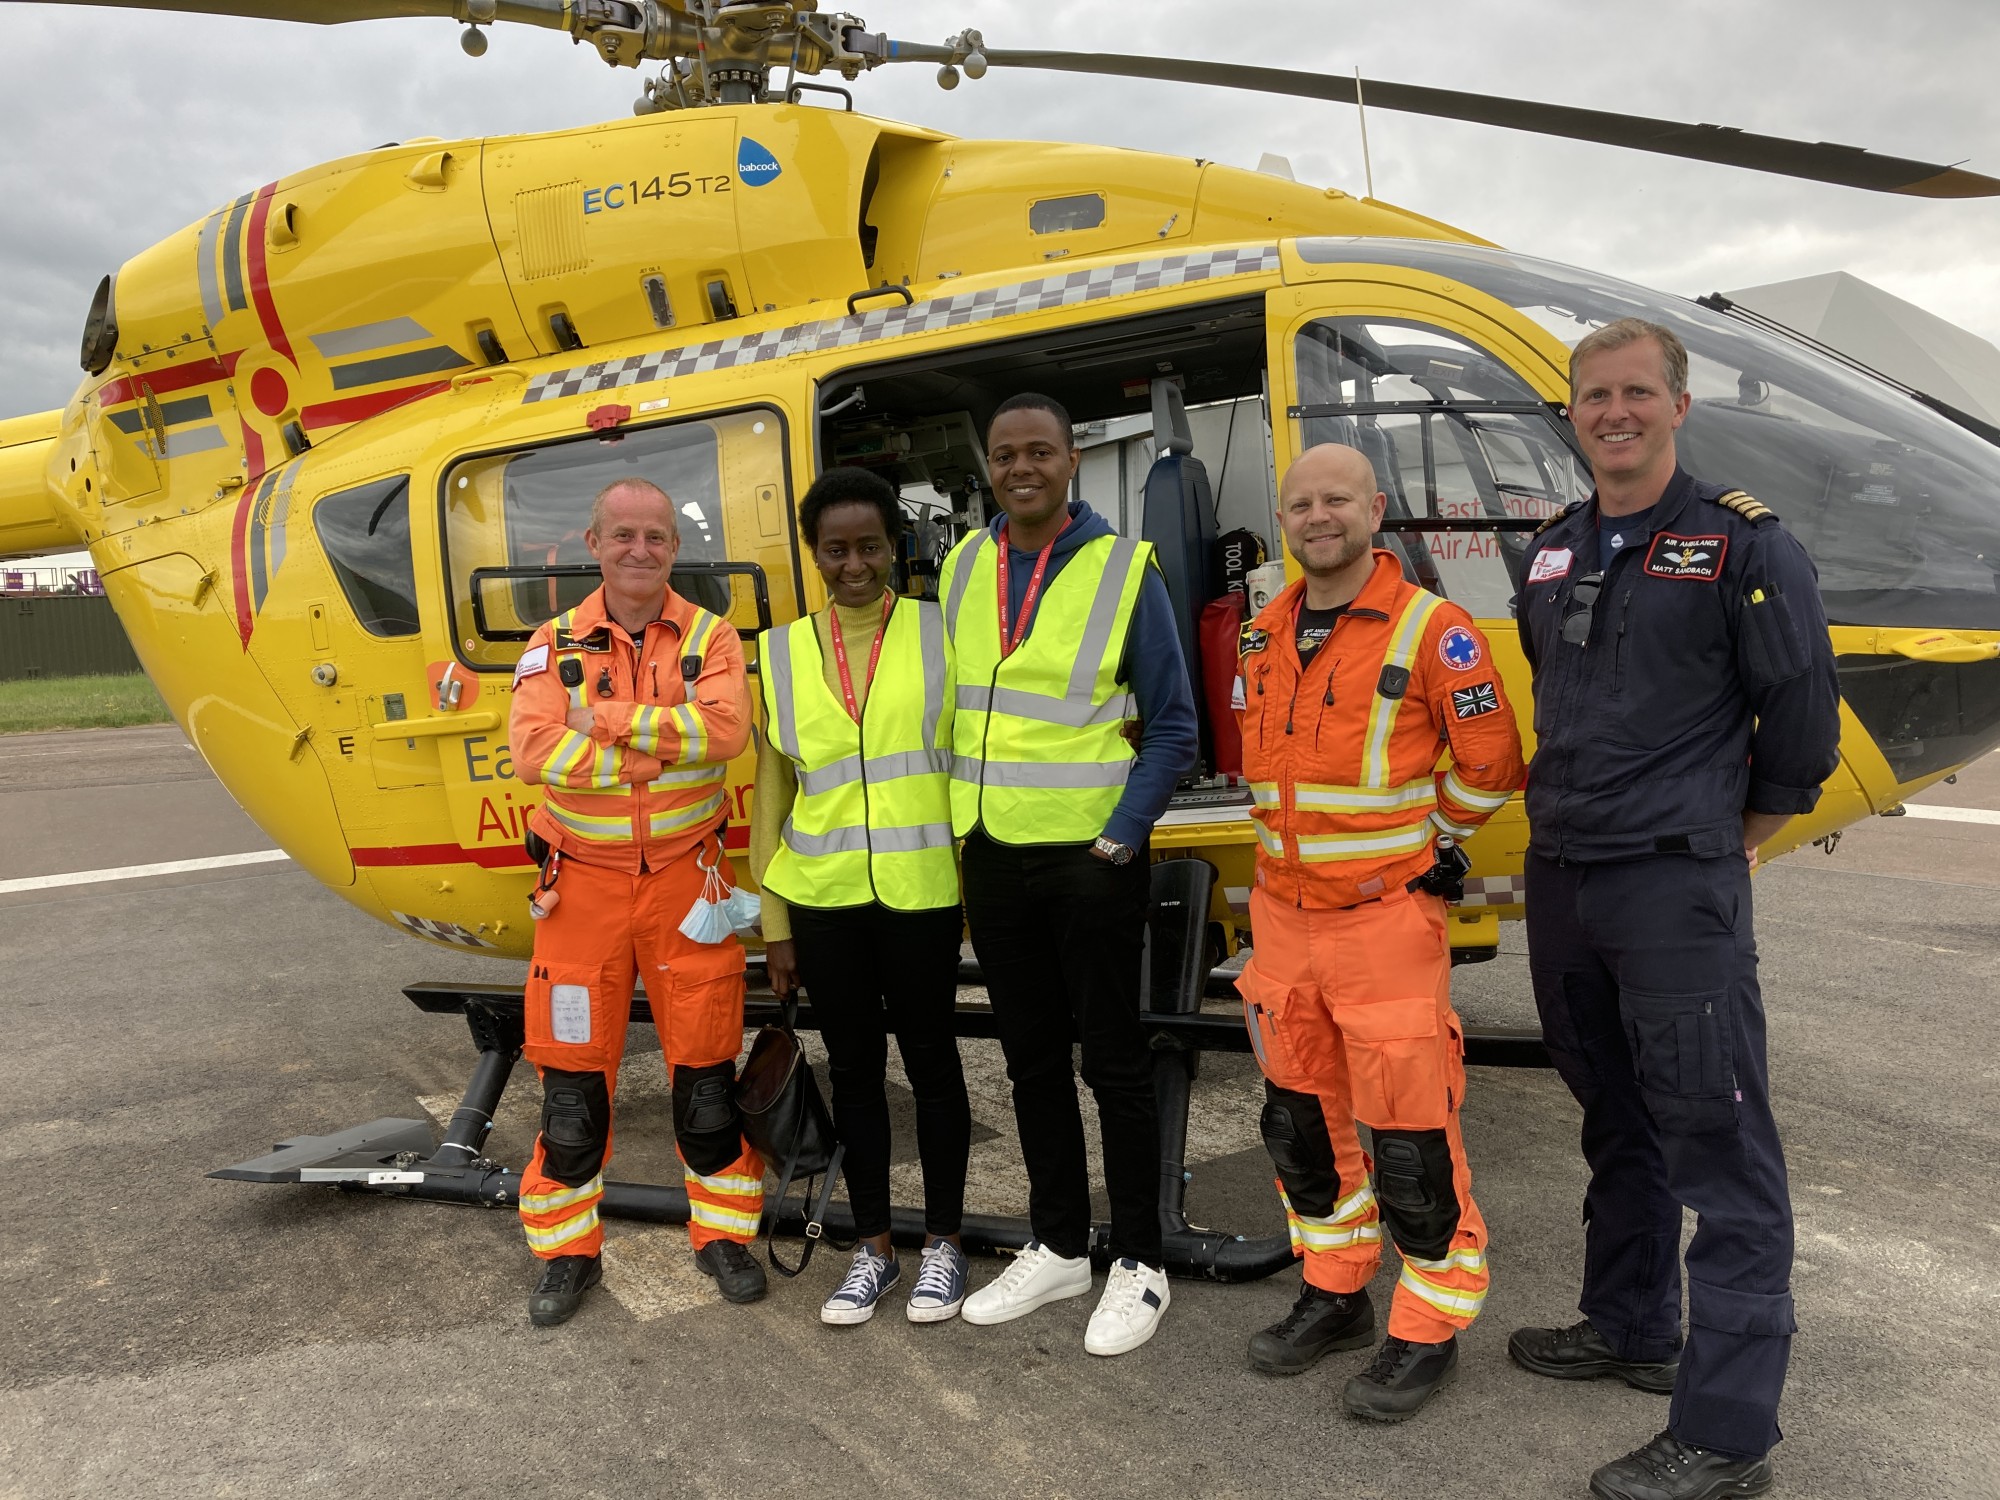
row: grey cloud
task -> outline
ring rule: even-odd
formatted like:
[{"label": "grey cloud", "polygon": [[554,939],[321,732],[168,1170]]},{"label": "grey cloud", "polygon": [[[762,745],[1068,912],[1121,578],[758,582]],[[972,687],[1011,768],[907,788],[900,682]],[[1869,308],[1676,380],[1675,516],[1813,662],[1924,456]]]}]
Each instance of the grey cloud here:
[{"label": "grey cloud", "polygon": [[[92,286],[129,256],[260,182],[393,139],[551,129],[624,116],[639,82],[554,35],[500,27],[484,60],[463,58],[448,21],[389,21],[325,28],[59,6],[0,5],[0,232],[0,415],[58,406],[76,386],[75,346]],[[1376,77],[1822,138],[2000,173],[2000,106],[1980,61],[2000,54],[2000,6],[1955,0],[1891,9],[1869,0],[1708,0],[1616,10],[1589,3],[1235,4],[1190,0],[1086,8],[960,0],[851,1],[876,29],[931,42],[972,24],[994,45],[1177,54]],[[1991,269],[2000,213],[1994,202],[1922,203],[1376,110],[1368,118],[1380,196],[1515,248],[1690,294],[1836,269],[1850,270],[1987,337],[2000,339],[2000,286]],[[1266,150],[1289,156],[1300,179],[1362,191],[1359,137],[1351,108],[1235,92],[999,70],[944,94],[925,65],[883,70],[856,85],[862,108],[965,135],[1089,141],[1253,165]]]}]

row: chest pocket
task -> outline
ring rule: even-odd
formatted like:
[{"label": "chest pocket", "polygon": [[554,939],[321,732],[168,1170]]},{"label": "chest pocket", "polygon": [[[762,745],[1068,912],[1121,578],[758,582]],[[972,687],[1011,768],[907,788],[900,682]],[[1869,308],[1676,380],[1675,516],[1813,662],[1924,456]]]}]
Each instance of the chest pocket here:
[{"label": "chest pocket", "polygon": [[1590,649],[1604,654],[1589,666],[1591,695],[1603,716],[1602,738],[1648,751],[1661,749],[1685,733],[1690,723],[1706,717],[1720,686],[1734,680],[1722,580],[1666,579],[1646,574],[1633,559],[1601,598]]}]

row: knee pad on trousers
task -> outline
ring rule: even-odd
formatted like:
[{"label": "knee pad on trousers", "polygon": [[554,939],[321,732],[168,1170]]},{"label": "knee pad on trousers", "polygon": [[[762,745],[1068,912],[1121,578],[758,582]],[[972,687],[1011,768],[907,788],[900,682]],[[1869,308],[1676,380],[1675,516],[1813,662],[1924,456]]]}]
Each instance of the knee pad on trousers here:
[{"label": "knee pad on trousers", "polygon": [[672,1096],[675,1133],[684,1163],[701,1176],[714,1175],[735,1160],[742,1152],[740,1120],[733,1091],[735,1072],[733,1061],[698,1068],[676,1067],[673,1071]]},{"label": "knee pad on trousers", "polygon": [[1340,1195],[1335,1157],[1321,1104],[1316,1096],[1280,1088],[1266,1081],[1266,1103],[1260,1117],[1260,1132],[1295,1213],[1318,1218],[1330,1217]]},{"label": "knee pad on trousers", "polygon": [[1423,1259],[1442,1260],[1447,1254],[1461,1218],[1449,1141],[1444,1131],[1374,1131],[1374,1186],[1382,1217],[1399,1249]]},{"label": "knee pad on trousers", "polygon": [[581,1186],[601,1172],[610,1125],[610,1101],[606,1075],[596,1072],[571,1072],[546,1068],[542,1075],[544,1098],[541,1121],[543,1169],[549,1177],[567,1187]]}]

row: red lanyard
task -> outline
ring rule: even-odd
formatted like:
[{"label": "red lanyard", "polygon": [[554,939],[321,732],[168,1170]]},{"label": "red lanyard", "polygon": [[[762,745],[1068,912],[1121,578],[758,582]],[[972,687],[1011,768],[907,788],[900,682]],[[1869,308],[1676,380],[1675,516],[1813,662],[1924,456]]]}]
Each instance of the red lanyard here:
[{"label": "red lanyard", "polygon": [[[857,724],[862,720],[862,705],[858,702],[852,682],[848,658],[843,639],[837,606],[830,606],[829,614],[834,655],[847,711]],[[885,590],[882,625],[876,634],[863,686],[864,694],[872,684],[886,636],[886,629],[895,600],[893,592]]]},{"label": "red lanyard", "polygon": [[1010,590],[1009,573],[1010,562],[1009,523],[1003,523],[998,538],[999,543],[997,584],[998,620],[1002,659],[1017,648],[1027,632],[1036,602],[1056,541],[1061,536],[1061,531],[1040,550],[1024,594],[1021,615],[1010,637],[1008,618]]}]

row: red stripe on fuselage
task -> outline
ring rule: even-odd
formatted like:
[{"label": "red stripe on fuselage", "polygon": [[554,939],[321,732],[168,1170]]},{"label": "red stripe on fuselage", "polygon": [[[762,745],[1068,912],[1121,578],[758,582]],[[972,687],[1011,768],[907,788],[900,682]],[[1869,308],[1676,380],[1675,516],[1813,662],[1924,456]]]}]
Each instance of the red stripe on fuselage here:
[{"label": "red stripe on fuselage", "polygon": [[534,863],[519,845],[490,848],[469,848],[455,844],[429,844],[410,846],[353,847],[351,854],[356,867],[370,868],[469,863],[492,869],[531,867]]},{"label": "red stripe on fuselage", "polygon": [[251,299],[270,347],[295,366],[297,362],[270,292],[266,261],[266,224],[275,187],[275,182],[260,189],[252,205],[247,232],[246,259]]},{"label": "red stripe on fuselage", "polygon": [[120,377],[109,382],[95,393],[101,407],[107,408],[140,399],[142,387],[157,397],[189,388],[219,382],[229,378],[235,357],[230,355],[227,363],[218,359],[204,359],[181,366],[151,371],[138,375]]},{"label": "red stripe on fuselage", "polygon": [[305,406],[299,415],[303,424],[309,430],[361,421],[402,405],[448,389],[450,382],[430,382]]},{"label": "red stripe on fuselage", "polygon": [[[232,524],[231,543],[233,594],[238,630],[246,653],[253,626],[249,572],[246,541],[249,521],[254,505],[258,476],[250,479],[243,487]],[[244,430],[247,442],[251,437],[247,424]]]}]

